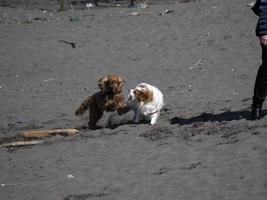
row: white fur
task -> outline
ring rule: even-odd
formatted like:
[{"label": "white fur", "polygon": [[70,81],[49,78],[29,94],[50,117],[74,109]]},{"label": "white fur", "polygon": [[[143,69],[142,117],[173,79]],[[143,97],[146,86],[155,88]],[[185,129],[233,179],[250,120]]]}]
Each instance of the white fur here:
[{"label": "white fur", "polygon": [[[128,94],[127,103],[127,104],[134,112],[134,121],[135,123],[139,123],[142,118],[145,118],[145,120],[149,121],[151,125],[155,124],[159,117],[161,108],[164,106],[163,93],[157,88],[156,87],[146,83],[139,83],[135,88],[135,89],[131,89]],[[135,96],[134,91],[134,90],[147,90],[151,91],[153,95],[153,99],[152,101],[147,103],[141,102],[138,101]]]}]

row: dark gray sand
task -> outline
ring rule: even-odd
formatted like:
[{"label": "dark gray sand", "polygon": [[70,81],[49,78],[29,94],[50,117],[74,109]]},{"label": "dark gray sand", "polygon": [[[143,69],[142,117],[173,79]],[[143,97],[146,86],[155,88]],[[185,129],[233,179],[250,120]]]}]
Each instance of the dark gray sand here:
[{"label": "dark gray sand", "polygon": [[[20,131],[35,129],[70,128],[80,128],[87,125],[87,114],[81,117],[75,117],[74,111],[86,96],[97,91],[96,82],[102,76],[111,73],[119,74],[125,79],[124,92],[141,82],[148,82],[160,88],[164,94],[166,105],[157,124],[153,126],[146,124],[131,124],[132,112],[120,117],[113,113],[107,113],[99,123],[103,128],[94,131],[82,129],[80,135],[73,137],[56,136],[46,139],[44,143],[35,146],[15,148],[0,148],[0,200],[7,200],[146,200],[262,200],[267,198],[267,115],[260,121],[252,122],[248,120],[254,81],[260,61],[260,47],[254,31],[257,18],[247,5],[251,0],[198,0],[181,3],[177,1],[152,1],[146,9],[127,8],[127,1],[121,2],[121,6],[104,3],[101,7],[86,9],[80,5],[63,13],[55,12],[58,7],[54,1],[23,1],[0,1],[0,133],[1,143],[20,139],[15,137]],[[75,43],[75,47],[67,42]]]}]

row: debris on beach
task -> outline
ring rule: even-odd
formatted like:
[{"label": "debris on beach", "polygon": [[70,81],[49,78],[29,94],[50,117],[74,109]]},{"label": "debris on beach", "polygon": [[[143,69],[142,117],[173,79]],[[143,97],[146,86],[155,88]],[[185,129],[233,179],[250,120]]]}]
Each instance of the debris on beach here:
[{"label": "debris on beach", "polygon": [[175,12],[172,10],[167,9],[165,10],[159,14],[160,16],[163,15]]},{"label": "debris on beach", "polygon": [[63,40],[59,40],[59,42],[66,43],[66,44],[70,44],[72,48],[76,48],[76,43],[72,42],[70,42]]},{"label": "debris on beach", "polygon": [[[27,146],[39,144],[45,141],[41,140],[38,140],[36,141],[20,141],[14,142],[3,144],[0,145],[0,147],[16,147]],[[2,184],[1,186],[3,187]]]},{"label": "debris on beach", "polygon": [[66,136],[74,136],[78,134],[79,132],[79,130],[75,129],[52,129],[48,130],[32,130],[21,132],[17,135],[14,137],[0,139],[0,148],[3,147],[8,147],[6,148],[13,147],[17,147],[30,146],[38,144],[45,142],[45,140],[33,140],[36,139],[46,138],[48,137],[57,135]]},{"label": "debris on beach", "polygon": [[131,12],[130,15],[132,16],[136,16],[141,14],[138,12]]},{"label": "debris on beach", "polygon": [[232,89],[232,93],[235,97],[236,96],[240,95],[240,93],[236,92],[233,90]]},{"label": "debris on beach", "polygon": [[67,177],[69,179],[73,179],[75,177],[71,174],[68,174]]},{"label": "debris on beach", "polygon": [[55,80],[52,78],[47,79],[43,80],[43,82],[49,82]]},{"label": "debris on beach", "polygon": [[194,69],[196,67],[200,65],[203,65],[202,60],[203,59],[199,59],[195,64],[190,67],[189,68],[188,70],[190,71]]},{"label": "debris on beach", "polygon": [[24,139],[32,139],[43,138],[52,136],[56,135],[67,136],[73,136],[79,133],[79,130],[75,129],[56,129],[52,130],[35,130],[25,131],[20,134]]}]

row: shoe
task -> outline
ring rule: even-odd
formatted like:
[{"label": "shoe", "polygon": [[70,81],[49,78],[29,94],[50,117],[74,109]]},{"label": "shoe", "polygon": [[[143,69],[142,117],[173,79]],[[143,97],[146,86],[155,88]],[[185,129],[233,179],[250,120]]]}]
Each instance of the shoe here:
[{"label": "shoe", "polygon": [[252,103],[251,112],[251,119],[252,121],[255,120],[263,118],[262,117],[262,110],[261,106],[257,106],[253,104]]}]

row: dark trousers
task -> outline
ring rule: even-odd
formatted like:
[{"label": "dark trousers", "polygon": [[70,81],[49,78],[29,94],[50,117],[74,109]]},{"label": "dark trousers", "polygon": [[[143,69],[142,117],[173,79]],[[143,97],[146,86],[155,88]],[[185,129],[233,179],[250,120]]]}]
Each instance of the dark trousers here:
[{"label": "dark trousers", "polygon": [[258,70],[258,72],[256,78],[254,89],[253,104],[253,105],[258,107],[259,109],[262,105],[262,104],[265,100],[267,92],[267,45],[262,45],[261,43],[262,53],[262,63]]}]

